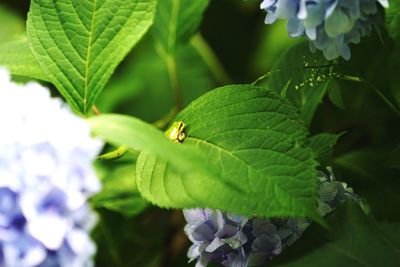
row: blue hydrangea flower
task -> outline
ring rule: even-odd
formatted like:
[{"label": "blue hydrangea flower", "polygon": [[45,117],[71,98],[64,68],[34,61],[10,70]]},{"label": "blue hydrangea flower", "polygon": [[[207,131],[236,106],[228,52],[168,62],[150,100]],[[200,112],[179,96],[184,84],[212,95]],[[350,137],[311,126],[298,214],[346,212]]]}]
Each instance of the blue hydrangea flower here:
[{"label": "blue hydrangea flower", "polygon": [[[279,218],[271,219],[249,218],[242,216],[234,215],[217,210],[203,209],[199,208],[197,209],[187,209],[183,211],[187,224],[184,229],[186,234],[193,243],[188,252],[188,256],[191,261],[196,260],[196,267],[206,267],[209,262],[216,262],[228,267],[236,267],[259,266],[264,264],[269,261],[275,256],[280,254],[285,247],[290,246],[296,241],[311,224],[311,220],[304,218]],[[336,181],[332,171],[328,177],[322,172],[318,189],[318,210],[321,216],[328,214],[340,204],[348,199],[360,200],[346,184]]]},{"label": "blue hydrangea flower", "polygon": [[380,21],[379,5],[386,8],[389,6],[388,0],[264,0],[259,7],[267,12],[265,23],[270,24],[274,23],[277,19],[282,19],[287,20],[287,30],[290,37],[306,36],[310,42],[311,51],[322,50],[325,56],[329,61],[340,56],[347,60],[351,58],[351,53],[348,43],[359,43],[361,38],[371,33],[373,27],[377,25]]},{"label": "blue hydrangea flower", "polygon": [[25,85],[19,85],[10,81],[10,76],[5,69],[0,69],[0,121],[1,125],[0,138],[0,266],[15,267],[71,267],[92,266],[92,257],[95,251],[95,246],[88,234],[96,222],[96,217],[87,205],[87,199],[100,190],[100,184],[91,165],[92,161],[98,154],[102,146],[102,142],[91,137],[88,123],[75,115],[59,99],[51,98],[48,90],[37,83],[29,83]]}]

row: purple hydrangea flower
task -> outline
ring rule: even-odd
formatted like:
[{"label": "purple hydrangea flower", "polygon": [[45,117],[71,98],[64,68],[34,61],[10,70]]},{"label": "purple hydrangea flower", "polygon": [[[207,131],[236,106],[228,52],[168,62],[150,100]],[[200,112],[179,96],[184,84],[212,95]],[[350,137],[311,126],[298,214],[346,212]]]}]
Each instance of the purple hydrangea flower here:
[{"label": "purple hydrangea flower", "polygon": [[387,8],[389,5],[388,0],[264,0],[259,7],[267,12],[265,23],[270,24],[274,23],[277,19],[282,19],[287,20],[287,31],[291,37],[306,36],[310,42],[311,51],[322,50],[327,59],[331,60],[341,56],[347,60],[351,58],[351,53],[348,43],[359,43],[361,38],[371,33],[373,27],[380,22],[381,16],[378,5]]},{"label": "purple hydrangea flower", "polygon": [[[295,243],[309,226],[311,224],[311,220],[304,218],[276,218],[272,219],[248,218],[215,210],[196,208],[198,209],[187,209],[183,211],[187,224],[184,230],[186,234],[193,243],[188,252],[189,261],[197,260],[196,267],[203,267],[207,266],[209,262],[216,262],[228,267],[236,267],[259,266],[264,264],[269,261],[275,256],[280,254],[283,249]],[[346,184],[336,181],[333,174],[329,169],[330,175],[321,174],[318,190],[318,210],[321,216],[324,216],[333,210],[340,204],[348,199],[352,199],[358,202],[361,201]]]},{"label": "purple hydrangea flower", "polygon": [[100,190],[100,184],[91,165],[92,161],[98,154],[102,146],[102,142],[91,137],[89,124],[72,113],[59,99],[51,98],[48,90],[37,83],[29,83],[25,85],[19,85],[10,81],[10,76],[6,70],[0,68],[0,121],[1,125],[0,138],[0,266],[15,267],[73,267],[92,266],[91,258],[95,251],[95,246],[88,234],[96,222],[96,217],[87,205],[87,199]]}]

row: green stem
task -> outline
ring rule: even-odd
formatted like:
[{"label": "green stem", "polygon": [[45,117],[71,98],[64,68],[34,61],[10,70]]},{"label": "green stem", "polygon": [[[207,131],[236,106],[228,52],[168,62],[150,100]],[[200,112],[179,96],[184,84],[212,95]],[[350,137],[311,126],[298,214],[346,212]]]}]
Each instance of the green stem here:
[{"label": "green stem", "polygon": [[256,85],[261,81],[267,78],[272,75],[272,72],[269,72],[265,74],[258,78],[253,82],[252,81],[251,85]]},{"label": "green stem", "polygon": [[340,78],[343,80],[345,80],[355,82],[363,83],[370,87],[373,91],[374,92],[386,103],[388,107],[394,111],[399,117],[400,115],[400,111],[384,94],[376,87],[371,83],[368,81],[364,79],[359,77],[346,75],[342,75]]},{"label": "green stem", "polygon": [[178,111],[179,110],[174,107],[167,115],[160,119],[154,122],[153,124],[156,128],[160,129],[164,129],[175,116],[178,112]]},{"label": "green stem", "polygon": [[212,49],[206,41],[201,34],[197,34],[191,39],[191,43],[197,51],[207,65],[214,76],[218,83],[223,84],[233,84],[232,80],[229,76],[218,58]]},{"label": "green stem", "polygon": [[165,58],[168,74],[173,92],[174,97],[175,107],[177,110],[181,110],[183,103],[182,97],[181,88],[178,77],[176,63],[175,55],[171,54],[170,54],[165,57]]},{"label": "green stem", "polygon": [[338,64],[327,64],[325,65],[308,65],[300,68],[284,69],[275,69],[270,71],[258,78],[253,82],[250,84],[254,85],[258,84],[261,81],[265,79],[270,77],[273,73],[277,72],[290,71],[294,71],[297,73],[309,69],[313,69],[330,68],[332,72],[333,67],[338,66]]}]

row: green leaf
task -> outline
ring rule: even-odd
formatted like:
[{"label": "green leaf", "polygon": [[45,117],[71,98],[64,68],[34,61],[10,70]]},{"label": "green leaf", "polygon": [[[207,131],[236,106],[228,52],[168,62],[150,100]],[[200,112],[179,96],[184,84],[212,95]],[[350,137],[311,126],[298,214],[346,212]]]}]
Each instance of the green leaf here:
[{"label": "green leaf", "polygon": [[388,28],[388,30],[392,38],[397,41],[397,42],[400,46],[400,2],[398,1],[390,1],[390,3],[389,7],[386,11],[386,21]]},{"label": "green leaf", "polygon": [[99,210],[100,218],[97,225],[92,234],[96,244],[97,250],[94,267],[133,267],[154,267],[159,265],[164,251],[166,248],[166,241],[171,234],[170,213],[160,210],[153,209],[145,212],[141,217],[129,217],[116,213],[105,210]]},{"label": "green leaf", "polygon": [[342,109],[345,109],[345,107],[340,88],[337,82],[333,80],[331,80],[328,92],[328,95],[331,102],[338,107]]},{"label": "green leaf", "polygon": [[271,266],[288,267],[318,267],[322,266],[326,267],[349,266],[353,267],[394,266],[400,266],[400,223],[394,223],[378,222],[371,216],[366,216],[355,202],[349,201],[330,215],[327,219],[332,231],[328,231],[314,224],[293,247],[287,249],[282,256],[277,258],[271,262]]},{"label": "green leaf", "polygon": [[155,0],[116,0],[112,1],[98,0],[84,0],[78,1],[62,0],[58,1],[46,0],[32,0],[28,16],[27,29],[28,36],[34,55],[51,81],[76,111],[86,114],[94,103],[97,97],[109,79],[116,67],[147,30],[152,23],[155,10]]},{"label": "green leaf", "polygon": [[[112,79],[98,99],[97,106],[104,112],[115,112],[129,114],[139,117],[147,121],[155,121],[165,116],[173,108],[173,90],[169,79],[167,67],[164,61],[155,50],[153,38],[144,38],[142,42],[135,48],[136,53],[126,61],[126,63]],[[176,52],[176,58],[177,76],[182,94],[184,106],[189,103],[217,85],[206,65],[195,49],[189,44],[180,47]]]},{"label": "green leaf", "polygon": [[6,66],[10,71],[14,75],[24,76],[44,81],[48,81],[47,75],[43,72],[39,64],[36,60],[31,51],[28,44],[26,36],[18,36],[7,42],[0,45],[0,66]]},{"label": "green leaf", "polygon": [[178,48],[183,45],[185,45],[196,31],[202,17],[203,12],[208,4],[209,0],[199,0],[195,1],[189,0],[165,0],[161,1],[158,1],[157,13],[152,33],[154,39],[156,51],[163,61],[166,66],[168,74],[168,79],[174,93],[174,107],[179,110],[183,107],[182,90],[182,86],[181,81],[178,76],[177,60],[176,56]]},{"label": "green leaf", "polygon": [[24,20],[16,14],[11,10],[8,9],[3,6],[0,6],[0,19],[1,23],[0,32],[0,43],[7,41],[11,38],[12,38],[16,35],[21,34],[24,32],[25,26]]},{"label": "green leaf", "polygon": [[311,144],[311,148],[313,149],[315,156],[315,158],[319,161],[321,165],[325,165],[331,158],[333,150],[333,148],[337,141],[342,135],[343,134],[335,134],[321,133],[323,134],[318,134],[313,136],[310,138]]},{"label": "green leaf", "polygon": [[347,181],[351,184],[357,185],[355,192],[367,200],[372,212],[377,218],[392,221],[400,221],[400,216],[397,205],[388,205],[388,203],[400,203],[400,195],[398,189],[400,185],[399,173],[397,169],[393,168],[393,149],[371,148],[366,148],[358,150],[352,150],[345,154],[335,157],[333,166],[335,170],[348,180]]},{"label": "green leaf", "polygon": [[307,126],[311,124],[315,112],[319,104],[322,103],[323,98],[328,90],[332,85],[335,74],[330,64],[320,52],[311,53],[307,43],[301,43],[291,48],[285,53],[281,57],[274,66],[270,77],[267,82],[267,86],[289,99],[293,104],[299,108]]},{"label": "green leaf", "polygon": [[196,150],[194,146],[182,146],[173,143],[165,137],[163,133],[155,127],[136,118],[124,115],[104,114],[98,116],[92,117],[88,119],[92,126],[93,133],[110,143],[117,146],[124,145],[134,150],[146,152],[156,155],[172,164],[175,168],[183,173],[187,173],[191,171],[197,171],[204,175],[216,176],[213,166],[207,166],[208,160],[203,154]]},{"label": "green leaf", "polygon": [[335,163],[340,166],[349,170],[354,174],[374,179],[374,176],[379,174],[382,171],[379,169],[385,168],[387,158],[390,154],[390,151],[383,149],[363,148],[365,149],[353,150],[348,153],[335,158]]},{"label": "green leaf", "polygon": [[[296,109],[287,101],[273,92],[249,85],[232,85],[213,90],[193,102],[176,117],[174,121],[183,121],[186,125],[186,138],[180,147],[193,146],[207,155],[217,169],[220,177],[209,177],[193,172],[185,175],[175,170],[173,166],[153,155],[141,153],[137,162],[137,175],[138,187],[144,197],[157,205],[176,208],[207,207],[250,216],[256,214],[260,216],[313,216],[315,212],[315,194],[317,180],[314,160],[307,136],[308,133]],[[204,169],[208,167],[204,162]]]},{"label": "green leaf", "polygon": [[203,12],[208,5],[209,0],[163,0],[158,2],[157,13],[153,29],[153,34],[164,54],[174,54],[176,47],[180,44],[186,43],[196,31],[201,21]]},{"label": "green leaf", "polygon": [[98,208],[103,207],[123,214],[128,216],[132,216],[141,212],[148,206],[148,202],[142,198],[137,189],[136,184],[136,165],[132,163],[114,169],[110,175],[109,173],[103,182],[103,187],[102,191],[91,199],[91,203],[93,207]]}]

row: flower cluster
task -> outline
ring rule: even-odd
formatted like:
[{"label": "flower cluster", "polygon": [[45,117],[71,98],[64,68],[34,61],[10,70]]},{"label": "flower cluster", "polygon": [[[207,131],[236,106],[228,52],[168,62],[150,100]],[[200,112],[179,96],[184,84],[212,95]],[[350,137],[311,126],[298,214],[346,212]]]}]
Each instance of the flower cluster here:
[{"label": "flower cluster", "polygon": [[282,19],[287,20],[287,31],[291,37],[306,36],[310,41],[310,47],[313,52],[317,49],[322,50],[325,56],[329,60],[334,59],[341,56],[347,60],[352,56],[348,43],[359,43],[361,38],[371,33],[373,27],[377,25],[380,20],[379,5],[386,7],[389,5],[388,0],[264,0],[259,7],[267,12],[265,23],[270,24],[274,23],[277,19]]},{"label": "flower cluster", "polygon": [[0,266],[15,267],[92,266],[91,258],[95,251],[95,245],[90,239],[88,232],[92,229],[96,221],[96,216],[90,210],[87,204],[87,198],[99,191],[101,186],[91,165],[102,146],[102,142],[94,139],[90,136],[90,127],[86,121],[74,115],[59,99],[51,98],[48,90],[37,83],[29,83],[25,85],[19,85],[10,81],[10,76],[5,69],[0,69],[0,121],[1,125],[0,138]]},{"label": "flower cluster", "polygon": [[[192,260],[197,260],[196,267],[203,267],[207,266],[209,262],[217,262],[228,267],[237,267],[258,266],[264,264],[280,253],[284,248],[293,244],[310,225],[311,220],[303,218],[280,218],[272,219],[248,218],[241,216],[224,213],[218,210],[202,209],[188,209],[183,211],[187,224],[184,231],[193,243],[188,252],[188,257]],[[360,200],[346,184],[336,181],[334,176],[331,172],[329,177],[321,172],[320,182],[318,188],[318,211],[322,217],[335,209],[339,204],[349,199]]]}]

